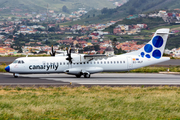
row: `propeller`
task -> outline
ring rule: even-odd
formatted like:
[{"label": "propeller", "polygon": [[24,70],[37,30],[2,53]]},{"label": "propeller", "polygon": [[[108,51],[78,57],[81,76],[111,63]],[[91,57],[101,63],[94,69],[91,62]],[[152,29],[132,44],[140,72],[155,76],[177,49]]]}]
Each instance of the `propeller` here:
[{"label": "propeller", "polygon": [[70,63],[71,65],[72,63],[71,50],[71,49],[70,47],[68,51],[68,48],[66,48],[67,52],[67,56],[69,56],[65,59],[68,60]]},{"label": "propeller", "polygon": [[56,52],[55,50],[54,52],[53,46],[52,44],[51,51],[50,55],[52,56],[55,56]]}]

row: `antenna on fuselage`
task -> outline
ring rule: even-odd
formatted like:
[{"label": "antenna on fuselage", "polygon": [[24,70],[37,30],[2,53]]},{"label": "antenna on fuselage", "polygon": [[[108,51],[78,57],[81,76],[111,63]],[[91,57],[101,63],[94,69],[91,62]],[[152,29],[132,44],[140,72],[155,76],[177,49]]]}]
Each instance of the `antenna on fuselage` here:
[{"label": "antenna on fuselage", "polygon": [[28,57],[28,52],[26,50],[26,57]]},{"label": "antenna on fuselage", "polygon": [[26,57],[28,57],[28,53],[26,53]]}]

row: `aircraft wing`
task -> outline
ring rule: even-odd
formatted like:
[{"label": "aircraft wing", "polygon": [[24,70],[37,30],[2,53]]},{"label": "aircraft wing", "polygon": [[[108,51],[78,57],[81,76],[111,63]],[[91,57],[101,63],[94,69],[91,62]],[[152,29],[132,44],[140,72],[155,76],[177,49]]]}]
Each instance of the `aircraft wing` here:
[{"label": "aircraft wing", "polygon": [[85,59],[87,57],[108,57],[105,55],[101,55],[95,54],[97,55],[84,55]]},{"label": "aircraft wing", "polygon": [[109,56],[105,55],[96,54],[94,55],[84,55],[84,59],[88,59],[91,60],[96,59],[94,60],[101,59],[110,57],[114,57],[113,56]]}]

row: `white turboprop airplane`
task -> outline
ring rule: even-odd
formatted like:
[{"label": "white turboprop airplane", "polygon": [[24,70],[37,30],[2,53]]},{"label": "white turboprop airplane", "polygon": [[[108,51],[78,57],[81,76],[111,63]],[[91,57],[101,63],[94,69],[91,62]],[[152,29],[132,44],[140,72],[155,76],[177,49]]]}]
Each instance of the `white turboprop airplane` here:
[{"label": "white turboprop airplane", "polygon": [[104,72],[111,72],[126,71],[142,67],[151,65],[170,60],[170,58],[168,57],[162,57],[169,33],[169,29],[163,28],[165,29],[158,29],[155,33],[153,37],[145,46],[140,49],[136,51],[120,55],[111,56],[101,55],[95,55],[75,54],[71,54],[71,50],[67,51],[67,55],[60,55],[55,56],[55,53],[52,48],[52,53],[50,54],[54,57],[24,57],[18,58],[12,63],[4,69],[8,72],[13,73],[14,77],[18,77],[20,73],[21,74],[36,74],[57,73],[64,73],[72,75],[74,75],[78,78],[80,78],[82,74],[86,78],[90,78],[90,75],[95,73]]}]

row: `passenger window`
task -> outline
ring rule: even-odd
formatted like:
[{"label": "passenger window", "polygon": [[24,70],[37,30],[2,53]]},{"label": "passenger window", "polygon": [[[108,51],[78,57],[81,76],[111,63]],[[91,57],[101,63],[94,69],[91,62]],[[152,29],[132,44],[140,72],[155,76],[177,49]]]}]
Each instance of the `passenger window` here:
[{"label": "passenger window", "polygon": [[122,61],[119,62],[122,63]]},{"label": "passenger window", "polygon": [[96,63],[99,64],[99,62]]},{"label": "passenger window", "polygon": [[96,64],[96,62],[93,63]]},{"label": "passenger window", "polygon": [[122,62],[125,63],[125,61]]},{"label": "passenger window", "polygon": [[74,63],[73,63],[74,65],[76,64]]},{"label": "passenger window", "polygon": [[65,61],[63,64],[65,65]]},{"label": "passenger window", "polygon": [[111,65],[113,63],[111,60]]},{"label": "passenger window", "polygon": [[106,61],[104,61],[104,64],[106,64]]},{"label": "passenger window", "polygon": [[114,64],[116,64],[116,61],[114,61]]},{"label": "passenger window", "polygon": [[69,65],[69,63],[66,64]]},{"label": "passenger window", "polygon": [[62,65],[62,63],[59,64]]},{"label": "passenger window", "polygon": [[119,61],[116,62],[119,64]]},{"label": "passenger window", "polygon": [[92,62],[89,63],[92,64]]},{"label": "passenger window", "polygon": [[24,61],[21,62],[24,63]]},{"label": "passenger window", "polygon": [[21,61],[18,61],[18,64],[21,64]]},{"label": "passenger window", "polygon": [[89,62],[86,63],[89,64]]},{"label": "passenger window", "polygon": [[82,64],[82,62],[79,63]]},{"label": "passenger window", "polygon": [[84,63],[85,65],[85,62]]},{"label": "passenger window", "polygon": [[103,62],[100,63],[103,64]]},{"label": "passenger window", "polygon": [[109,64],[109,61],[106,63]]}]

